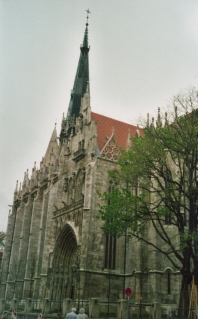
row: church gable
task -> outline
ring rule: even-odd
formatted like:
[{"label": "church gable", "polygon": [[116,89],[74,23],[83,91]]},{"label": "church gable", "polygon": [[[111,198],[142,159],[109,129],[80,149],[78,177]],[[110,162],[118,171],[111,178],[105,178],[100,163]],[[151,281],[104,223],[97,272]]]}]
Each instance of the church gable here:
[{"label": "church gable", "polygon": [[[135,136],[136,134],[137,127],[136,126],[113,119],[93,112],[91,112],[91,119],[96,122],[97,126],[97,142],[99,151],[102,152],[103,148],[106,146],[107,140],[107,139],[110,139],[112,126],[115,129],[114,138],[116,138],[116,141],[118,148],[126,149],[129,137],[129,133],[130,131],[130,136]],[[139,127],[139,134],[141,135],[143,134],[141,129]]]},{"label": "church gable", "polygon": [[106,144],[102,150],[100,154],[100,158],[101,156],[102,158],[114,161],[117,161],[120,154],[119,146],[118,145],[115,138],[114,133],[112,133],[112,136],[111,136]]}]

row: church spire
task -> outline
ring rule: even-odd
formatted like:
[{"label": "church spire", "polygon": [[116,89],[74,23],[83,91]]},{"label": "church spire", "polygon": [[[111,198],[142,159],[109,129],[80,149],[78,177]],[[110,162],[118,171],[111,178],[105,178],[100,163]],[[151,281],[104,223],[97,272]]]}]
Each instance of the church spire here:
[{"label": "church spire", "polygon": [[67,120],[71,121],[70,120],[73,116],[78,117],[79,113],[80,113],[81,99],[86,92],[87,83],[89,80],[89,62],[88,55],[89,51],[88,36],[88,23],[86,23],[86,26],[84,34],[83,43],[80,48],[80,56],[79,60],[76,74],[72,91],[71,90],[71,95],[68,112],[67,116]]},{"label": "church spire", "polygon": [[71,92],[71,96],[69,106],[67,117],[67,121],[68,119],[70,121],[73,116],[77,117],[79,115],[81,103],[81,99],[85,93],[86,91],[87,83],[89,80],[89,59],[88,55],[89,51],[88,40],[88,22],[86,25],[83,43],[80,48],[80,52],[81,51],[77,69],[75,78],[73,88]]},{"label": "church spire", "polygon": [[86,27],[84,35],[83,44],[81,47],[81,52],[82,50],[83,49],[88,49],[89,51],[88,42],[88,24],[89,26],[88,21],[89,17],[89,13],[92,13],[88,10],[90,9],[86,10],[87,14],[87,20]]},{"label": "church spire", "polygon": [[89,16],[88,15],[90,12],[88,8],[87,13],[87,21],[82,44],[80,47],[80,56],[78,64],[75,78],[73,88],[71,92],[71,96],[67,114],[66,118],[63,118],[61,127],[61,131],[59,139],[61,145],[65,139],[68,135],[68,130],[70,130],[69,136],[72,132],[71,128],[75,126],[75,119],[79,116],[82,100],[82,98],[87,91],[88,86],[89,82],[89,54],[88,31],[88,20]]}]

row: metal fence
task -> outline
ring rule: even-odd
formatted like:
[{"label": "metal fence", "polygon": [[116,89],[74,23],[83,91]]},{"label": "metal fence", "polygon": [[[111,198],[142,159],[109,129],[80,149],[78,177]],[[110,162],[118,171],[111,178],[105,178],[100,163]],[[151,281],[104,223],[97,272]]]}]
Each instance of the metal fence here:
[{"label": "metal fence", "polygon": [[32,311],[38,313],[42,312],[43,304],[43,300],[31,300],[32,306]]},{"label": "metal fence", "polygon": [[164,318],[169,319],[194,319],[198,318],[197,316],[196,318],[196,309],[194,308],[187,308],[189,309],[183,308],[172,307],[169,309],[167,309],[166,314],[162,314],[162,319]]},{"label": "metal fence", "polygon": [[[65,314],[71,311],[71,308],[75,307],[79,313],[80,308],[84,308],[86,313],[92,317],[97,318],[128,318],[128,314],[130,314],[130,319],[142,318],[146,318],[150,319],[152,314],[156,314],[153,319],[160,319],[161,317],[161,304],[158,302],[154,302],[153,304],[139,303],[130,303],[129,300],[124,300],[114,301],[102,300],[98,298],[92,298],[88,300],[73,300],[69,299],[59,300],[51,300],[47,299],[41,300],[33,300],[29,298],[26,300],[16,301],[18,300],[14,299],[10,302],[2,299],[1,305],[2,311],[7,310],[9,313],[7,319],[11,319],[11,311],[16,311],[17,313],[18,319],[29,319],[37,318],[41,312],[44,318],[51,318],[62,319]],[[169,318],[167,315],[163,318]]]},{"label": "metal fence", "polygon": [[111,301],[99,301],[99,317],[102,318],[106,316],[114,318],[115,317],[117,317],[118,307],[118,305],[119,303],[115,301],[109,302]]},{"label": "metal fence", "polygon": [[131,303],[129,304],[130,310],[130,318],[139,318],[137,319],[146,318],[151,319],[152,317],[152,313],[154,305],[154,304],[141,303],[135,304]]}]

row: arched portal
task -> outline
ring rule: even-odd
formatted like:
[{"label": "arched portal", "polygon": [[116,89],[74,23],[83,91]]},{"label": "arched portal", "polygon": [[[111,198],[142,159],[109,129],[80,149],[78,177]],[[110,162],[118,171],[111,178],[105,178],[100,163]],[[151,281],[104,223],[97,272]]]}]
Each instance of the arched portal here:
[{"label": "arched portal", "polygon": [[61,300],[67,298],[73,299],[75,290],[77,275],[78,277],[79,263],[79,259],[78,248],[75,233],[70,225],[66,224],[59,235],[56,242],[54,250],[53,263],[48,275],[48,280],[50,291],[50,298],[53,300]]}]

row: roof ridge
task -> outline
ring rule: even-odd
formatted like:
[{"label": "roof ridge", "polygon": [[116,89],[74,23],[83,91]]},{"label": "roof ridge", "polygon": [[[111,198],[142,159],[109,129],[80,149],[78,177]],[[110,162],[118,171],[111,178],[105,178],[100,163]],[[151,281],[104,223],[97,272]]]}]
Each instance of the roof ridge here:
[{"label": "roof ridge", "polygon": [[91,111],[92,114],[96,114],[100,116],[102,116],[109,119],[122,123],[127,124],[134,127],[137,127],[137,125],[126,123],[128,122],[121,121],[108,116],[102,115],[102,114]]}]

